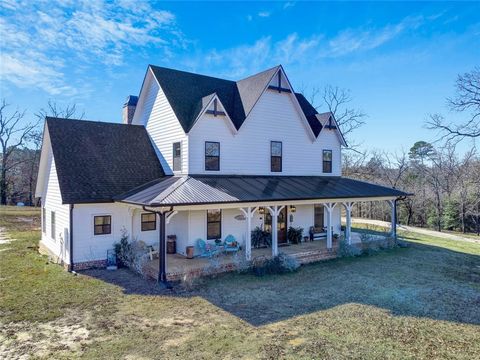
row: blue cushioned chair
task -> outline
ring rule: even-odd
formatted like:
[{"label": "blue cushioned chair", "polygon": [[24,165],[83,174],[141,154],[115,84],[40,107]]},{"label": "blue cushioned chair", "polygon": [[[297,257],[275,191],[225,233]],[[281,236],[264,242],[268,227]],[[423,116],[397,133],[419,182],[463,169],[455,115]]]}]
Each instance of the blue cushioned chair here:
[{"label": "blue cushioned chair", "polygon": [[224,245],[224,251],[228,253],[229,252],[235,253],[240,250],[240,246],[233,235],[229,235],[225,238]]}]

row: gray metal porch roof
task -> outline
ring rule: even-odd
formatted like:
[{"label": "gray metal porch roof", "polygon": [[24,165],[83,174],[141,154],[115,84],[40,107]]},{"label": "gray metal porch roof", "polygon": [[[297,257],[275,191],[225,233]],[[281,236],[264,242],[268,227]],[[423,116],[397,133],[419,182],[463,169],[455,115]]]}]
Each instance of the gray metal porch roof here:
[{"label": "gray metal porch roof", "polygon": [[395,189],[366,182],[343,177],[323,176],[260,176],[228,175],[190,175],[186,176],[173,176],[159,179],[115,198],[114,200],[133,204],[151,206],[169,206],[232,203],[264,202],[269,201],[318,200],[324,199],[394,197],[407,196],[411,194]]}]

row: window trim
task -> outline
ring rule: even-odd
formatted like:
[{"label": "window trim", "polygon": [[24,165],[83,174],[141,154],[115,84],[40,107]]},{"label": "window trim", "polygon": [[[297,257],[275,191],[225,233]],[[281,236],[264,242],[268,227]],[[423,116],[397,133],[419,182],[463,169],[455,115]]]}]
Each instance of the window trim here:
[{"label": "window trim", "polygon": [[[283,170],[283,142],[281,141],[270,141],[270,157],[271,167],[270,171],[273,172],[282,172]],[[272,153],[272,147],[273,143],[278,143],[280,144],[281,154],[280,156],[274,156]],[[280,169],[278,170],[274,170],[273,167],[273,159],[275,158],[279,158],[280,160]]]},{"label": "window trim", "polygon": [[[332,173],[333,171],[333,151],[330,149],[323,149],[322,152],[322,172],[325,173]],[[330,160],[325,160],[325,153],[330,153]],[[330,166],[330,171],[326,171],[326,164],[329,164]]]},{"label": "window trim", "polygon": [[56,240],[56,215],[55,211],[50,211],[51,224],[50,228],[51,232],[51,238],[54,240]]},{"label": "window trim", "polygon": [[[221,149],[220,142],[210,141],[205,141],[204,150],[204,167],[205,171],[220,171],[220,163]],[[207,156],[207,143],[218,144],[218,156]],[[216,169],[207,169],[207,158],[218,158],[218,165]]]},{"label": "window trim", "polygon": [[[96,236],[100,236],[111,235],[112,233],[112,215],[110,214],[96,214],[94,215],[93,216],[93,235]],[[109,217],[110,219],[110,224],[106,224],[96,225],[95,223],[95,219],[98,217]],[[96,228],[97,226],[101,226],[103,227],[107,225],[111,226],[110,227],[110,229],[108,233],[103,233],[105,232],[100,233],[96,233]]]},{"label": "window trim", "polygon": [[[182,142],[180,141],[176,142],[173,142],[172,145],[172,170],[175,172],[181,172],[182,170]],[[179,146],[180,153],[179,157],[176,157],[175,154],[175,145],[178,144]],[[178,160],[179,169],[175,169],[175,164],[176,164],[175,160],[176,158],[178,159],[177,162]]]},{"label": "window trim", "polygon": [[[223,216],[222,209],[210,209],[206,210],[206,239],[208,240],[212,240],[221,239],[222,237],[222,218]],[[219,225],[219,237],[209,237],[208,229],[208,225],[213,223],[214,224],[218,223]],[[218,211],[220,212],[220,216],[218,221],[209,221],[208,217],[209,213],[209,211]]]},{"label": "window trim", "polygon": [[[148,213],[141,213],[140,219],[141,221],[141,227],[140,227],[142,232],[150,231],[154,231],[156,230],[157,220],[156,214],[146,212]],[[144,221],[143,218],[144,215],[152,215],[154,216],[154,220],[152,221]],[[154,226],[153,229],[144,229],[144,224],[152,224],[153,222]]]}]

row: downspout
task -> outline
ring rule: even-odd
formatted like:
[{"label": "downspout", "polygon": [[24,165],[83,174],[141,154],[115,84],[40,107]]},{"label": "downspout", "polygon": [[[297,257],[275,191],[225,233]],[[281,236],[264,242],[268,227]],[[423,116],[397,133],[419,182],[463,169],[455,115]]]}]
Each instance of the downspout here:
[{"label": "downspout", "polygon": [[70,204],[69,219],[69,261],[70,265],[69,268],[69,272],[73,272],[74,271],[73,256],[73,214],[74,204]]},{"label": "downspout", "polygon": [[143,204],[142,208],[144,211],[157,214],[159,217],[160,226],[159,227],[159,258],[158,281],[159,283],[163,284],[166,288],[170,289],[172,288],[171,284],[167,281],[166,274],[166,244],[165,240],[166,224],[166,215],[173,212],[173,208],[171,205],[169,211],[156,211],[147,209]]}]

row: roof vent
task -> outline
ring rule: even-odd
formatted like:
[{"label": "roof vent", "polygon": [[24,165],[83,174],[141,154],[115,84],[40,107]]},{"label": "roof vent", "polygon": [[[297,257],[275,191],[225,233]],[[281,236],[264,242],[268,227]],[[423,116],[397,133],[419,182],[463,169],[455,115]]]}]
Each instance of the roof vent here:
[{"label": "roof vent", "polygon": [[125,124],[131,124],[133,119],[134,114],[138,100],[138,96],[128,95],[130,96],[127,96],[125,104],[123,106],[123,110],[122,115],[124,125]]}]

